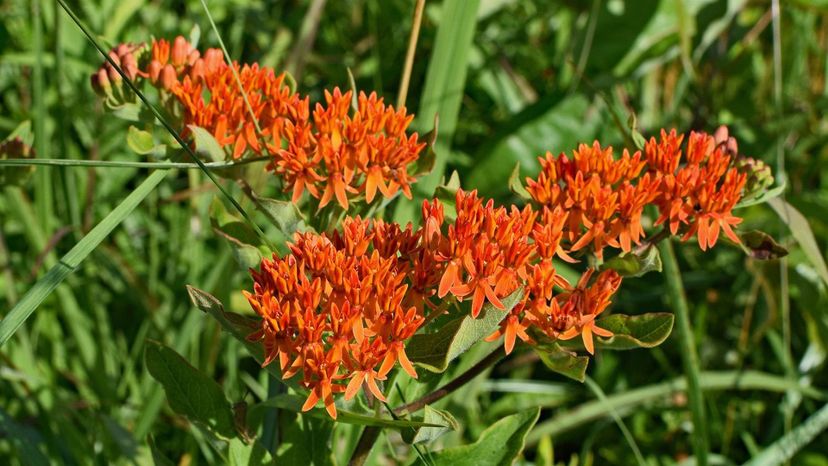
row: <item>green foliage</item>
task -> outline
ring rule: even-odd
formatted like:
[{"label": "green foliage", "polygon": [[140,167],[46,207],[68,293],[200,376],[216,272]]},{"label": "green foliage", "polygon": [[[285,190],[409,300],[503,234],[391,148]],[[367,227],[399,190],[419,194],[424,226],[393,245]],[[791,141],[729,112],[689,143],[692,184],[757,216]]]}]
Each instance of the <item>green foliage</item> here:
[{"label": "green foliage", "polygon": [[518,455],[522,452],[527,434],[539,417],[539,410],[535,409],[508,416],[493,424],[482,433],[476,442],[471,444],[442,450],[430,454],[428,463],[420,459],[415,464],[431,464],[435,466],[449,465],[456,466],[472,465],[479,466],[511,464]]},{"label": "green foliage", "polygon": [[173,350],[157,342],[149,341],[145,351],[145,360],[148,371],[164,388],[168,400],[173,410],[194,422],[203,425],[218,435],[228,439],[236,435],[233,419],[232,409],[221,387],[214,381],[199,371]]},{"label": "green foliage", "polygon": [[506,308],[501,310],[487,302],[481,310],[479,315],[475,318],[468,314],[450,320],[441,325],[432,333],[421,333],[412,337],[406,348],[406,353],[412,362],[432,372],[441,372],[445,371],[449,363],[467,351],[470,347],[495,331],[514,306],[519,302],[522,295],[522,290],[517,290],[511,295],[501,300]]}]

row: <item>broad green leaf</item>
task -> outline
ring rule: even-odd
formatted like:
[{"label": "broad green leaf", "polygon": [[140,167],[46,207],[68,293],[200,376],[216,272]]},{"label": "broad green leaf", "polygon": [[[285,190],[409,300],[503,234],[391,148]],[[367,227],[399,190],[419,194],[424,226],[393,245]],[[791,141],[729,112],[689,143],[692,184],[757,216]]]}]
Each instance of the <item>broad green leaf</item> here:
[{"label": "broad green leaf", "polygon": [[255,231],[251,229],[249,225],[237,217],[229,213],[219,198],[214,198],[210,210],[210,219],[214,231],[229,242],[233,250],[234,257],[242,269],[257,268],[261,262],[263,254],[257,247],[260,243],[259,238]]},{"label": "broad green leaf", "polygon": [[228,454],[228,464],[231,466],[257,466],[272,465],[276,464],[268,451],[260,444],[254,441],[249,444],[245,444],[240,438],[234,438],[229,441]]},{"label": "broad green leaf", "polygon": [[[191,300],[196,307],[216,319],[222,328],[243,344],[252,357],[261,364],[264,360],[264,352],[261,343],[248,341],[247,336],[259,328],[259,323],[250,318],[226,311],[220,301],[208,293],[188,285],[187,290]],[[269,364],[264,368],[277,378],[281,379],[281,371],[278,364]],[[298,386],[295,377],[281,382],[297,390],[303,390]]]},{"label": "broad green leaf", "polygon": [[[328,417],[324,418],[305,415],[305,413],[280,410],[279,417],[281,427],[279,445],[276,454],[276,459],[279,465],[298,465],[331,466],[336,464],[333,458],[334,446],[332,442],[332,434],[336,425],[340,431],[342,427],[350,427],[341,424],[337,425]],[[353,429],[360,429],[357,425]]]},{"label": "broad green leaf", "polygon": [[130,121],[140,122],[143,114],[141,105],[133,102],[115,102],[108,98],[105,102],[105,105],[112,114],[123,120]]},{"label": "broad green leaf", "polygon": [[419,458],[414,464],[419,465],[430,464],[434,466],[499,466],[512,464],[523,450],[527,434],[537,421],[540,413],[539,408],[533,408],[501,419],[487,428],[473,444],[445,449],[428,455],[429,463],[423,463],[423,459]]},{"label": "broad green leaf", "polygon": [[585,356],[579,356],[573,352],[562,348],[554,342],[535,345],[534,349],[541,359],[544,364],[551,370],[577,381],[584,382],[587,367],[589,363],[589,357]]},{"label": "broad green leaf", "polygon": [[614,257],[608,260],[601,265],[601,270],[612,269],[625,277],[639,277],[649,272],[653,271],[662,272],[662,266],[661,258],[657,248],[653,246],[650,246],[640,253],[631,252],[622,254]]},{"label": "broad green leaf", "polygon": [[166,170],[159,170],[154,172],[134,190],[113,210],[66,254],[62,257],[60,261],[35,283],[6,316],[0,322],[0,347],[2,347],[15,332],[56,287],[72,272],[79,267],[81,263],[128,215],[163,179],[166,175]]},{"label": "broad green leaf", "polygon": [[432,130],[422,136],[422,140],[426,143],[425,152],[421,154],[421,155],[411,169],[412,175],[417,177],[429,174],[434,168],[436,161],[436,153],[434,149],[438,134],[439,115],[435,114]]},{"label": "broad green leaf", "polygon": [[[344,409],[337,405],[337,417],[335,421],[328,415],[324,408],[314,408],[302,414],[341,423],[378,427],[397,428],[395,429],[428,427],[437,428],[454,428],[442,417],[436,419],[420,421],[377,417],[369,414],[362,414]],[[274,407],[299,413],[305,400],[302,396],[290,394],[283,394],[269,399],[250,408],[252,410],[267,407]]]},{"label": "broad green leaf", "polygon": [[278,229],[284,233],[286,237],[291,238],[296,231],[303,231],[307,229],[304,217],[297,207],[293,202],[260,197],[254,195],[254,199],[258,207],[273,223]]},{"label": "broad green leaf", "polygon": [[502,299],[505,309],[501,310],[486,302],[477,318],[473,318],[470,314],[448,321],[434,333],[413,335],[406,348],[406,354],[412,362],[432,372],[444,372],[449,363],[467,350],[474,344],[489,335],[497,329],[501,322],[522,297],[522,290],[518,290],[507,297]]},{"label": "broad green leaf", "polygon": [[448,412],[443,410],[439,410],[426,405],[423,412],[423,422],[435,424],[444,424],[440,427],[422,427],[415,430],[410,429],[402,430],[401,433],[403,440],[410,444],[424,443],[429,442],[451,431],[455,431],[460,429],[460,423]]},{"label": "broad green leaf", "polygon": [[144,155],[151,153],[155,146],[152,134],[146,130],[141,130],[130,124],[127,133],[126,141],[129,148],[137,154]]},{"label": "broad green leaf", "polygon": [[[625,350],[639,348],[650,348],[660,345],[671,333],[675,319],[673,313],[648,313],[640,315],[633,315],[615,314],[595,321],[598,327],[611,331],[614,335],[608,338],[595,337],[595,347],[613,350]],[[581,338],[571,340],[558,342],[562,347],[583,349]]]},{"label": "broad green leaf", "polygon": [[741,244],[742,249],[751,257],[758,260],[771,260],[780,258],[788,255],[788,251],[780,245],[769,235],[763,232],[757,230],[753,230],[748,232],[740,234]]},{"label": "broad green leaf", "polygon": [[193,366],[173,350],[155,341],[148,341],[145,354],[147,368],[152,377],[161,383],[173,410],[194,422],[205,426],[215,433],[225,438],[233,438],[236,434],[233,417],[232,408],[220,386]]},{"label": "broad green leaf", "polygon": [[826,264],[807,219],[795,208],[780,198],[769,199],[768,203],[788,226],[793,236],[799,244],[808,259],[812,264],[823,281],[828,285],[828,267]]},{"label": "broad green leaf", "polygon": [[195,144],[195,153],[203,159],[215,162],[220,162],[226,160],[226,154],[224,150],[209,131],[196,125],[189,125],[188,127],[192,133]]}]

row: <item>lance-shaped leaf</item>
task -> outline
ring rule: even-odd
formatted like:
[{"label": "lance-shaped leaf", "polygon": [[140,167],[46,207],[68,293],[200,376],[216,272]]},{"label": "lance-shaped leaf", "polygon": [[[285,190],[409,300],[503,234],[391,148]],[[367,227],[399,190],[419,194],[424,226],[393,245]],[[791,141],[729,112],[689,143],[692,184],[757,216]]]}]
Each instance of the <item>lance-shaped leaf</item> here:
[{"label": "lance-shaped leaf", "polygon": [[[595,341],[595,347],[613,350],[625,350],[639,348],[650,348],[660,345],[671,333],[674,322],[674,315],[670,313],[649,313],[640,315],[634,315],[614,314],[596,321],[596,325],[613,333],[612,337],[607,338],[597,337]],[[583,349],[582,340],[577,338],[570,340],[557,342],[563,347]]]},{"label": "lance-shaped leaf", "polygon": [[656,247],[650,246],[639,253],[632,252],[619,255],[608,260],[601,265],[601,270],[612,269],[625,277],[638,277],[652,271],[662,272],[662,264],[660,255]]},{"label": "lance-shaped leaf", "polygon": [[198,424],[205,426],[215,433],[225,438],[233,438],[236,434],[231,406],[221,387],[213,380],[191,365],[175,351],[157,342],[149,341],[145,353],[146,366],[152,377],[161,383],[173,410]]},{"label": "lance-shaped leaf", "polygon": [[564,349],[555,342],[552,342],[547,339],[539,339],[539,343],[534,348],[544,364],[551,370],[574,380],[581,382],[585,381],[585,374],[589,361],[589,357],[585,356],[578,356],[575,352]]},{"label": "lance-shaped leaf", "polygon": [[401,430],[401,434],[404,441],[410,444],[424,443],[429,442],[443,435],[448,432],[459,430],[460,426],[459,422],[447,411],[435,409],[428,405],[425,405],[423,413],[423,422],[437,424],[445,424],[440,427],[423,427],[416,429]]},{"label": "lance-shaped leaf", "polygon": [[306,230],[305,220],[298,208],[293,202],[262,197],[253,194],[253,198],[257,206],[286,237],[291,238],[294,232]]},{"label": "lance-shaped leaf", "polygon": [[828,285],[828,267],[822,255],[821,249],[807,220],[804,215],[791,205],[781,199],[776,198],[768,201],[770,206],[774,209],[779,216],[789,227],[793,236],[799,244],[808,259],[814,267],[822,280]]},{"label": "lance-shaped leaf", "polygon": [[539,407],[505,417],[492,425],[481,434],[477,441],[471,444],[442,450],[428,455],[429,462],[424,464],[422,456],[413,465],[430,464],[434,466],[490,466],[511,465],[524,448],[526,436],[536,422],[539,416]]},{"label": "lance-shaped leaf", "polygon": [[494,332],[498,327],[500,323],[520,300],[523,292],[519,289],[507,297],[501,300],[505,307],[502,311],[487,302],[476,319],[469,314],[454,319],[447,322],[434,333],[413,335],[406,349],[406,354],[412,362],[432,372],[444,372],[449,363],[467,350],[474,344]]},{"label": "lance-shaped leaf", "polygon": [[418,177],[421,176],[426,175],[432,171],[436,163],[436,153],[434,149],[438,133],[439,115],[435,114],[432,130],[422,136],[427,145],[424,153],[422,153],[410,170],[412,176]]},{"label": "lance-shaped leaf", "polygon": [[250,226],[237,217],[229,213],[222,202],[219,198],[215,198],[211,204],[210,213],[210,218],[213,229],[217,234],[227,240],[233,249],[234,257],[239,265],[245,269],[256,267],[261,263],[262,253],[257,247],[260,243],[259,237],[250,227]]},{"label": "lance-shaped leaf", "polygon": [[[191,300],[196,307],[215,318],[222,328],[243,344],[252,357],[261,364],[264,360],[264,351],[261,343],[248,341],[247,336],[258,328],[257,322],[250,318],[226,311],[220,301],[208,293],[188,285],[187,290]],[[279,379],[283,378],[278,363],[266,365],[266,370]],[[283,380],[282,383],[301,391],[294,377],[293,379]]]},{"label": "lance-shaped leaf", "polygon": [[751,257],[758,260],[771,260],[780,258],[788,255],[787,249],[780,245],[768,234],[757,230],[753,230],[739,235],[742,249]]},{"label": "lance-shaped leaf", "polygon": [[[455,428],[447,420],[441,417],[424,420],[411,420],[377,417],[372,414],[362,414],[342,408],[337,403],[337,417],[335,421],[327,414],[323,408],[314,408],[302,414],[334,422],[377,427],[383,427],[399,429],[424,428]],[[282,394],[269,399],[250,408],[253,412],[265,408],[277,408],[299,413],[302,409],[305,398],[301,396],[292,394]]]},{"label": "lance-shaped leaf", "polygon": [[220,162],[225,160],[226,154],[220,145],[210,132],[203,128],[195,125],[189,125],[188,128],[192,133],[195,144],[195,152],[203,159],[214,162]]}]

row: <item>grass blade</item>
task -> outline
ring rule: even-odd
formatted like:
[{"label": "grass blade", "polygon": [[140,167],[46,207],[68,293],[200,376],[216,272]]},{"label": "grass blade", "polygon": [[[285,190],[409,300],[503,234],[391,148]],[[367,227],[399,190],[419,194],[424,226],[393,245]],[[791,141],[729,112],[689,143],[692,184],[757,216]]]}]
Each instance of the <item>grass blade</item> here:
[{"label": "grass blade", "polygon": [[790,460],[801,449],[812,441],[818,435],[828,428],[828,405],[826,405],[794,429],[763,450],[751,460],[743,465],[746,466],[774,466],[782,464]]},{"label": "grass blade", "polygon": [[[434,119],[435,114],[439,115],[440,126],[435,146],[436,160],[433,171],[419,180],[415,187],[421,197],[430,197],[442,178],[461,106],[468,66],[468,59],[476,25],[479,0],[446,0],[443,4],[442,16],[437,34],[434,50],[429,63],[424,91],[421,97],[418,115],[418,128],[426,128]],[[419,206],[419,202],[399,203],[395,215],[395,221],[408,220]]]},{"label": "grass blade", "polygon": [[154,172],[132,192],[111,212],[85,236],[23,296],[17,304],[0,322],[0,347],[2,347],[42,302],[65,278],[77,268],[80,264],[127,216],[164,178],[168,172],[159,170]]}]

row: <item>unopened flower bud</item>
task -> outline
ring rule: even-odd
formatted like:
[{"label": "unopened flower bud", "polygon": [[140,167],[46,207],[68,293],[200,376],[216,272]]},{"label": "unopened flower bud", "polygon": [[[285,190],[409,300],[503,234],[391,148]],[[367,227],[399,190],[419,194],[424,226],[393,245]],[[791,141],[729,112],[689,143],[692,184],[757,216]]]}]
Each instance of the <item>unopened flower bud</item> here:
[{"label": "unopened flower bud", "polygon": [[148,75],[152,83],[155,84],[159,79],[163,66],[159,61],[153,59],[148,66]]},{"label": "unopened flower bud", "polygon": [[111,94],[111,84],[109,79],[107,73],[106,69],[102,68],[98,70],[98,71],[91,75],[91,85],[96,94],[102,97],[106,97]]},{"label": "unopened flower bud", "polygon": [[745,194],[745,198],[751,197],[760,194],[773,184],[774,180],[771,168],[766,164],[763,161],[748,157],[738,159],[737,166],[740,172],[747,173],[748,177],[744,188]]},{"label": "unopened flower bud", "polygon": [[187,63],[187,59],[191,49],[190,45],[183,36],[177,36],[174,41],[171,58],[172,58],[172,63],[177,69],[183,66]]},{"label": "unopened flower bud", "polygon": [[177,82],[177,74],[173,66],[167,63],[162,70],[160,76],[160,82],[162,88],[168,91],[172,89]]}]

